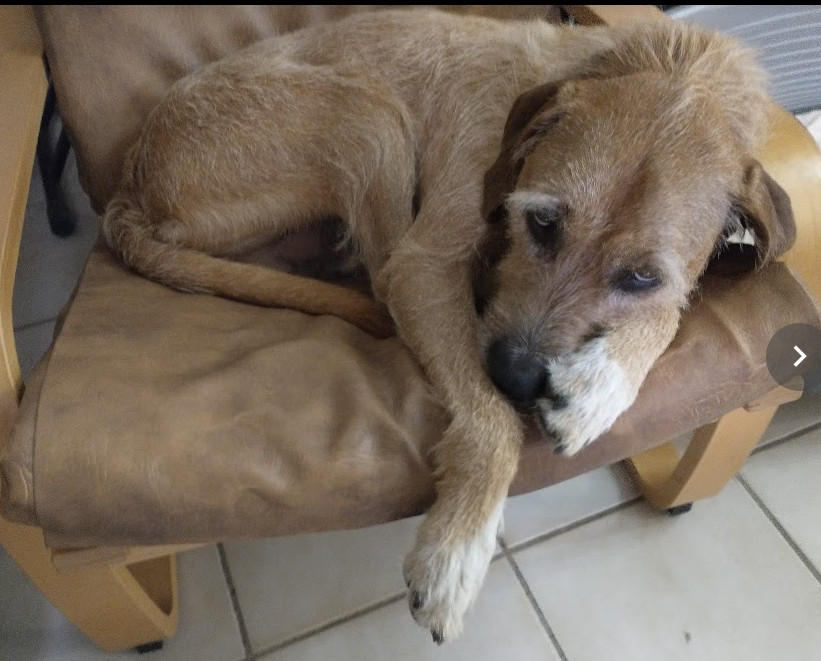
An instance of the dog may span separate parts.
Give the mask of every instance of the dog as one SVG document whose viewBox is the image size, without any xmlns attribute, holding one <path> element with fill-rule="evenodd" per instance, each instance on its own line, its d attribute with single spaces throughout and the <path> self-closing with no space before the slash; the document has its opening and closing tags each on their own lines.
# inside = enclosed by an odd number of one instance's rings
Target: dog
<svg viewBox="0 0 821 661">
<path fill-rule="evenodd" d="M 764 75 L 752 53 L 725 35 L 665 20 L 620 28 L 556 26 L 539 21 L 503 21 L 419 9 L 380 11 L 266 40 L 201 69 L 176 83 L 148 118 L 126 160 L 121 185 L 103 214 L 102 233 L 124 263 L 142 275 L 183 291 L 206 292 L 247 302 L 339 316 L 380 338 L 398 331 L 448 406 L 451 421 L 436 450 L 437 496 L 403 565 L 411 613 L 437 643 L 456 638 L 491 561 L 508 489 L 516 471 L 525 424 L 533 420 L 560 453 L 571 455 L 601 435 L 632 402 L 649 369 L 676 333 L 681 312 L 705 271 L 743 273 L 763 266 L 787 250 L 796 236 L 788 198 L 752 155 L 765 138 L 770 104 Z M 371 276 L 372 295 L 235 260 L 233 256 L 320 220 L 339 219 L 346 230 L 342 242 Z M 746 231 L 747 243 L 731 240 Z"/>
</svg>

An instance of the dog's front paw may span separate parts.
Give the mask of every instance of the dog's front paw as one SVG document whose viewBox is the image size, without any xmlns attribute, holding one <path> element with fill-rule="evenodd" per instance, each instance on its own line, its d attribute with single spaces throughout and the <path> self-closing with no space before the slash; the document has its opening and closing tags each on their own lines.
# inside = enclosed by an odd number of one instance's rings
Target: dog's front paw
<svg viewBox="0 0 821 661">
<path fill-rule="evenodd" d="M 572 455 L 607 431 L 622 412 L 630 406 L 635 399 L 641 379 L 631 378 L 620 365 L 608 357 L 603 340 L 591 343 L 582 351 L 551 361 L 549 368 L 552 398 L 537 401 L 536 412 L 540 425 L 547 436 L 553 439 L 558 453 Z"/>
<path fill-rule="evenodd" d="M 405 581 L 409 589 L 408 600 L 410 611 L 416 622 L 430 631 L 433 641 L 439 644 L 456 639 L 461 633 L 464 616 L 478 594 L 488 569 L 495 547 L 498 522 L 490 525 L 484 533 L 471 540 L 459 543 L 425 539 L 424 526 L 416 546 L 406 558 L 403 570 Z"/>
</svg>

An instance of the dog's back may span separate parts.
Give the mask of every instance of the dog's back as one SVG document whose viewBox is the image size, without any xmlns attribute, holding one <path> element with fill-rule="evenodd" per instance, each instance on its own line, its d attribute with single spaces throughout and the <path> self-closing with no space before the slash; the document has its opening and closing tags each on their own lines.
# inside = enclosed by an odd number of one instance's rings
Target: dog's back
<svg viewBox="0 0 821 661">
<path fill-rule="evenodd" d="M 342 288 L 243 264 L 224 258 L 319 218 L 340 217 L 373 279 L 413 222 L 414 205 L 431 202 L 475 211 L 476 225 L 444 230 L 459 239 L 462 254 L 469 254 L 485 230 L 481 218 L 482 177 L 464 183 L 465 171 L 487 171 L 497 154 L 512 102 L 527 89 L 546 82 L 654 71 L 687 86 L 691 95 L 705 87 L 711 103 L 721 102 L 739 140 L 751 149 L 764 126 L 764 87 L 749 55 L 722 36 L 669 22 L 623 30 L 604 28 L 558 28 L 543 22 L 509 22 L 423 10 L 374 12 L 262 42 L 181 80 L 153 112 L 125 163 L 122 184 L 102 219 L 104 236 L 123 261 L 141 274 L 182 290 L 209 292 L 249 302 L 338 315 L 380 336 L 391 332 L 386 314 L 369 298 Z"/>
</svg>

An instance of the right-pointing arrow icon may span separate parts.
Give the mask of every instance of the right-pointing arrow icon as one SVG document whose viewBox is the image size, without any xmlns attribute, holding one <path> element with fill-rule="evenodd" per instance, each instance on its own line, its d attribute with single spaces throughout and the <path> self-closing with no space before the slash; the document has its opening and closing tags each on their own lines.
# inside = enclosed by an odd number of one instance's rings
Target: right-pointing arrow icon
<svg viewBox="0 0 821 661">
<path fill-rule="evenodd" d="M 766 364 L 769 372 L 775 382 L 786 388 L 806 393 L 821 394 L 821 323 L 817 326 L 801 323 L 795 323 L 780 328 L 769 341 L 766 352 Z"/>
</svg>

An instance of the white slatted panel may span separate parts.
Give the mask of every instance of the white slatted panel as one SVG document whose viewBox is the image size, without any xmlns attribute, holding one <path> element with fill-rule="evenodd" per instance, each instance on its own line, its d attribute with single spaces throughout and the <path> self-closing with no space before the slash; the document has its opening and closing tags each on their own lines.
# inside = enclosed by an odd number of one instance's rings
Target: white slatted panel
<svg viewBox="0 0 821 661">
<path fill-rule="evenodd" d="M 681 5 L 668 9 L 667 14 L 677 19 L 718 29 L 731 34 L 755 47 L 761 55 L 760 62 L 771 74 L 771 91 L 775 100 L 792 112 L 801 112 L 821 107 L 821 6 L 804 5 L 762 6 L 730 6 L 726 5 L 692 6 Z"/>
</svg>

